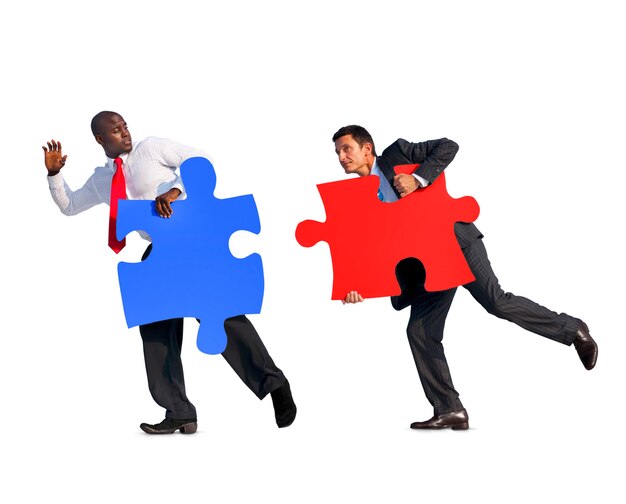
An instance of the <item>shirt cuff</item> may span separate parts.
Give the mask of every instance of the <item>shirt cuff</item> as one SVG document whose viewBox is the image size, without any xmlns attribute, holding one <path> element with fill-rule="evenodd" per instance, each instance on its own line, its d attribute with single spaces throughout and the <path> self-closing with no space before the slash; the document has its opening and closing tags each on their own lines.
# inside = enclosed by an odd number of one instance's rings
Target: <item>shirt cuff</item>
<svg viewBox="0 0 626 504">
<path fill-rule="evenodd" d="M 60 172 L 53 176 L 47 176 L 48 181 L 50 188 L 60 188 L 64 187 L 64 180 Z"/>
<path fill-rule="evenodd" d="M 180 190 L 182 192 L 181 193 L 177 199 L 179 200 L 183 200 L 187 198 L 187 197 L 183 183 L 177 182 L 172 185 L 171 189 L 175 188 Z"/>
<path fill-rule="evenodd" d="M 424 178 L 419 176 L 415 174 L 412 174 L 413 177 L 419 182 L 420 182 L 421 186 L 424 187 L 428 186 L 429 184 L 428 180 L 424 179 Z"/>
</svg>

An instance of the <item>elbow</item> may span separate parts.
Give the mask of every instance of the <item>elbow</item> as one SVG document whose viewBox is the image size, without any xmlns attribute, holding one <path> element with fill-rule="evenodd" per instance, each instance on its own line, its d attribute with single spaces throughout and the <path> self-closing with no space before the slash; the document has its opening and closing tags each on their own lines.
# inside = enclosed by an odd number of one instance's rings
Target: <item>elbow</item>
<svg viewBox="0 0 626 504">
<path fill-rule="evenodd" d="M 452 140 L 445 138 L 441 140 L 444 140 L 442 141 L 446 142 L 446 145 L 450 152 L 454 155 L 458 152 L 459 148 L 458 144 Z"/>
<path fill-rule="evenodd" d="M 76 214 L 75 207 L 74 209 L 73 205 L 69 204 L 66 206 L 62 206 L 61 204 L 57 203 L 57 205 L 61 213 L 66 216 L 71 216 Z"/>
</svg>

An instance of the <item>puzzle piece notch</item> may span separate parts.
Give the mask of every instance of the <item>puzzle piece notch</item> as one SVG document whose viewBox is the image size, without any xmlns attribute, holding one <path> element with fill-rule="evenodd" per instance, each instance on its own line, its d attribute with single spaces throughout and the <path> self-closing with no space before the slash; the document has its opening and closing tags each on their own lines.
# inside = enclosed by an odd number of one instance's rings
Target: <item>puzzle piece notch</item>
<svg viewBox="0 0 626 504">
<path fill-rule="evenodd" d="M 190 158 L 183 163 L 180 169 L 188 199 L 172 202 L 173 216 L 167 219 L 157 216 L 154 201 L 138 200 L 120 200 L 118 209 L 117 236 L 122 237 L 134 230 L 142 230 L 151 235 L 153 248 L 148 258 L 140 263 L 118 263 L 118 274 L 124 310 L 128 327 L 179 317 L 195 317 L 201 321 L 196 345 L 204 353 L 215 354 L 223 352 L 227 342 L 223 324 L 226 318 L 243 314 L 260 313 L 264 290 L 262 258 L 256 253 L 243 258 L 235 258 L 230 252 L 228 243 L 233 232 L 243 230 L 258 234 L 260 230 L 260 221 L 253 195 L 223 199 L 215 198 L 216 175 L 212 164 L 206 158 Z"/>
<path fill-rule="evenodd" d="M 454 234 L 454 222 L 471 222 L 478 217 L 479 207 L 472 197 L 452 199 L 447 192 L 443 172 L 434 183 L 392 203 L 382 203 L 376 196 L 379 184 L 379 177 L 371 176 L 317 185 L 326 211 L 327 220 L 323 222 L 309 220 L 301 222 L 296 229 L 296 239 L 303 246 L 308 247 L 325 240 L 329 245 L 334 274 L 332 300 L 344 299 L 348 292 L 354 290 L 367 298 L 397 295 L 401 293 L 395 277 L 395 268 L 400 260 L 413 256 L 421 261 L 426 271 L 425 288 L 430 291 L 445 290 L 474 280 Z M 416 165 L 396 166 L 396 173 L 412 173 Z"/>
</svg>

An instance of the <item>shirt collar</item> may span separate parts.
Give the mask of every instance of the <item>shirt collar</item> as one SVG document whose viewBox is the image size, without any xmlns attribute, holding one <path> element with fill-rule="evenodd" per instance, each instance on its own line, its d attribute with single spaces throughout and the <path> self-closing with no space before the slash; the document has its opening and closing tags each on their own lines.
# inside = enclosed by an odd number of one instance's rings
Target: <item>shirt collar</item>
<svg viewBox="0 0 626 504">
<path fill-rule="evenodd" d="M 381 176 L 382 174 L 380 169 L 377 163 L 377 158 L 375 158 L 374 162 L 370 171 L 370 175 L 376 175 Z"/>
<path fill-rule="evenodd" d="M 111 158 L 107 156 L 107 166 L 113 171 L 117 170 L 116 169 L 116 168 L 114 160 L 116 158 Z M 118 156 L 122 159 L 123 163 L 125 163 L 129 153 L 123 153 Z"/>
</svg>

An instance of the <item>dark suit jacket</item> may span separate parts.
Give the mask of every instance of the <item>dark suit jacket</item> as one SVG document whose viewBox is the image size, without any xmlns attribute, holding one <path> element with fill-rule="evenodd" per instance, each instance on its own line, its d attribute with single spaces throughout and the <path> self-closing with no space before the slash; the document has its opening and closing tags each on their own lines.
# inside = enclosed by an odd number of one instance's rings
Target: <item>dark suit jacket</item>
<svg viewBox="0 0 626 504">
<path fill-rule="evenodd" d="M 377 157 L 377 163 L 380 169 L 387 179 L 399 198 L 399 193 L 394 189 L 393 180 L 395 175 L 394 166 L 409 164 L 421 164 L 415 173 L 432 184 L 454 158 L 459 148 L 455 142 L 446 138 L 437 140 L 432 140 L 416 143 L 412 143 L 402 139 L 397 140 L 383 151 L 381 155 Z M 462 249 L 483 236 L 473 223 L 455 223 L 455 233 Z"/>
</svg>

